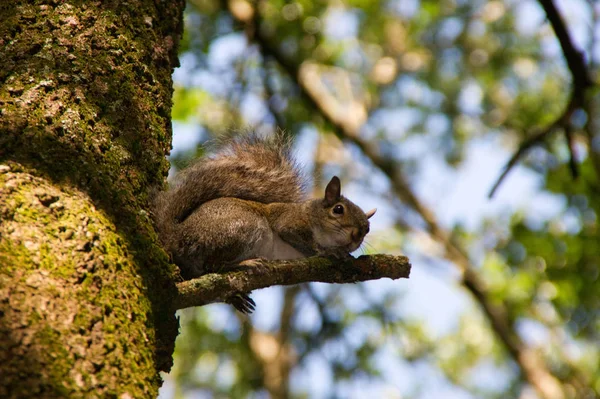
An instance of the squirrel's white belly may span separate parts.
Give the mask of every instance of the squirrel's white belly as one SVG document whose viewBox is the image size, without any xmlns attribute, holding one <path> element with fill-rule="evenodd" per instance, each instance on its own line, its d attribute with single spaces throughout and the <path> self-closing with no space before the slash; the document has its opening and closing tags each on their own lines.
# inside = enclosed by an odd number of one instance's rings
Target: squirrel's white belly
<svg viewBox="0 0 600 399">
<path fill-rule="evenodd" d="M 306 257 L 304 255 L 289 244 L 283 241 L 277 234 L 273 233 L 264 238 L 260 244 L 258 256 L 270 260 L 289 260 L 302 258 Z"/>
</svg>

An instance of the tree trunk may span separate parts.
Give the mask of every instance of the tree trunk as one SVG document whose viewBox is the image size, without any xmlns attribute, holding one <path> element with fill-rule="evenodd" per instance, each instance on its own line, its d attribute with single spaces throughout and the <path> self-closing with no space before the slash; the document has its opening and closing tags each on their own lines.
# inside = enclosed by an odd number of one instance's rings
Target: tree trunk
<svg viewBox="0 0 600 399">
<path fill-rule="evenodd" d="M 92 2 L 80 1 L 7 1 L 0 4 L 0 397 L 108 397 L 131 398 L 156 397 L 160 383 L 159 370 L 169 370 L 178 326 L 170 301 L 175 294 L 175 273 L 164 251 L 158 245 L 146 210 L 150 191 L 161 186 L 169 166 L 165 156 L 171 145 L 170 117 L 172 89 L 171 73 L 177 62 L 176 47 L 181 30 L 184 1 L 141 0 Z"/>
</svg>

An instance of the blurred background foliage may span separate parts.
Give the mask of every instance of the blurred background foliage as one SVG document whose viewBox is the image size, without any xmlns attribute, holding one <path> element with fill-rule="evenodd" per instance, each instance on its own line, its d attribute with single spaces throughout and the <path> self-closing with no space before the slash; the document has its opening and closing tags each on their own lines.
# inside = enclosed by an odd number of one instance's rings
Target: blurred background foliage
<svg viewBox="0 0 600 399">
<path fill-rule="evenodd" d="M 313 176 L 316 194 L 333 173 L 343 178 L 345 194 L 364 208 L 379 207 L 364 253 L 408 254 L 414 267 L 410 280 L 341 286 L 317 284 L 288 288 L 274 287 L 253 294 L 259 309 L 248 320 L 223 304 L 181 311 L 182 332 L 177 341 L 174 367 L 161 392 L 161 398 L 247 397 L 302 398 L 589 398 L 600 397 L 600 233 L 597 226 L 600 209 L 600 136 L 597 132 L 598 87 L 593 83 L 572 110 L 568 105 L 575 82 L 551 24 L 545 17 L 549 0 L 468 0 L 227 1 L 189 0 L 185 15 L 185 29 L 180 51 L 181 67 L 175 72 L 173 173 L 204 153 L 201 144 L 226 130 L 255 130 L 268 135 L 280 128 L 296 138 L 297 156 Z M 564 0 L 555 2 L 572 41 L 581 52 L 592 82 L 596 80 L 600 55 L 600 5 L 594 1 Z M 540 132 L 546 132 L 509 172 L 493 199 L 486 197 L 510 157 L 522 144 Z M 571 156 L 579 176 L 574 178 Z"/>
</svg>

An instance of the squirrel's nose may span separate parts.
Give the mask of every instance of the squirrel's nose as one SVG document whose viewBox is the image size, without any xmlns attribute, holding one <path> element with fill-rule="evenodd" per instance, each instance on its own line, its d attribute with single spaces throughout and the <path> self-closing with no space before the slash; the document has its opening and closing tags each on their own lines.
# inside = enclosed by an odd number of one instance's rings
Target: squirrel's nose
<svg viewBox="0 0 600 399">
<path fill-rule="evenodd" d="M 361 240 L 364 236 L 359 228 L 353 228 L 351 232 L 351 238 L 353 242 L 355 242 Z"/>
</svg>

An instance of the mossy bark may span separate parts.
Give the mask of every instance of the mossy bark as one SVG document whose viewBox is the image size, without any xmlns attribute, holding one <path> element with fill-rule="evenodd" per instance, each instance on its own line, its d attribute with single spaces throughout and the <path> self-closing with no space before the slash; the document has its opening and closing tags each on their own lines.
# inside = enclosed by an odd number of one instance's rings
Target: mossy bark
<svg viewBox="0 0 600 399">
<path fill-rule="evenodd" d="M 146 210 L 150 191 L 161 186 L 168 169 L 167 155 L 171 141 L 170 117 L 172 88 L 171 74 L 176 62 L 176 46 L 182 27 L 183 1 L 142 0 L 95 2 L 91 1 L 2 1 L 0 11 L 0 397 L 108 397 L 131 398 L 156 397 L 160 381 L 158 370 L 169 370 L 178 325 L 169 300 L 176 294 L 176 274 L 163 250 L 159 247 Z"/>
</svg>

